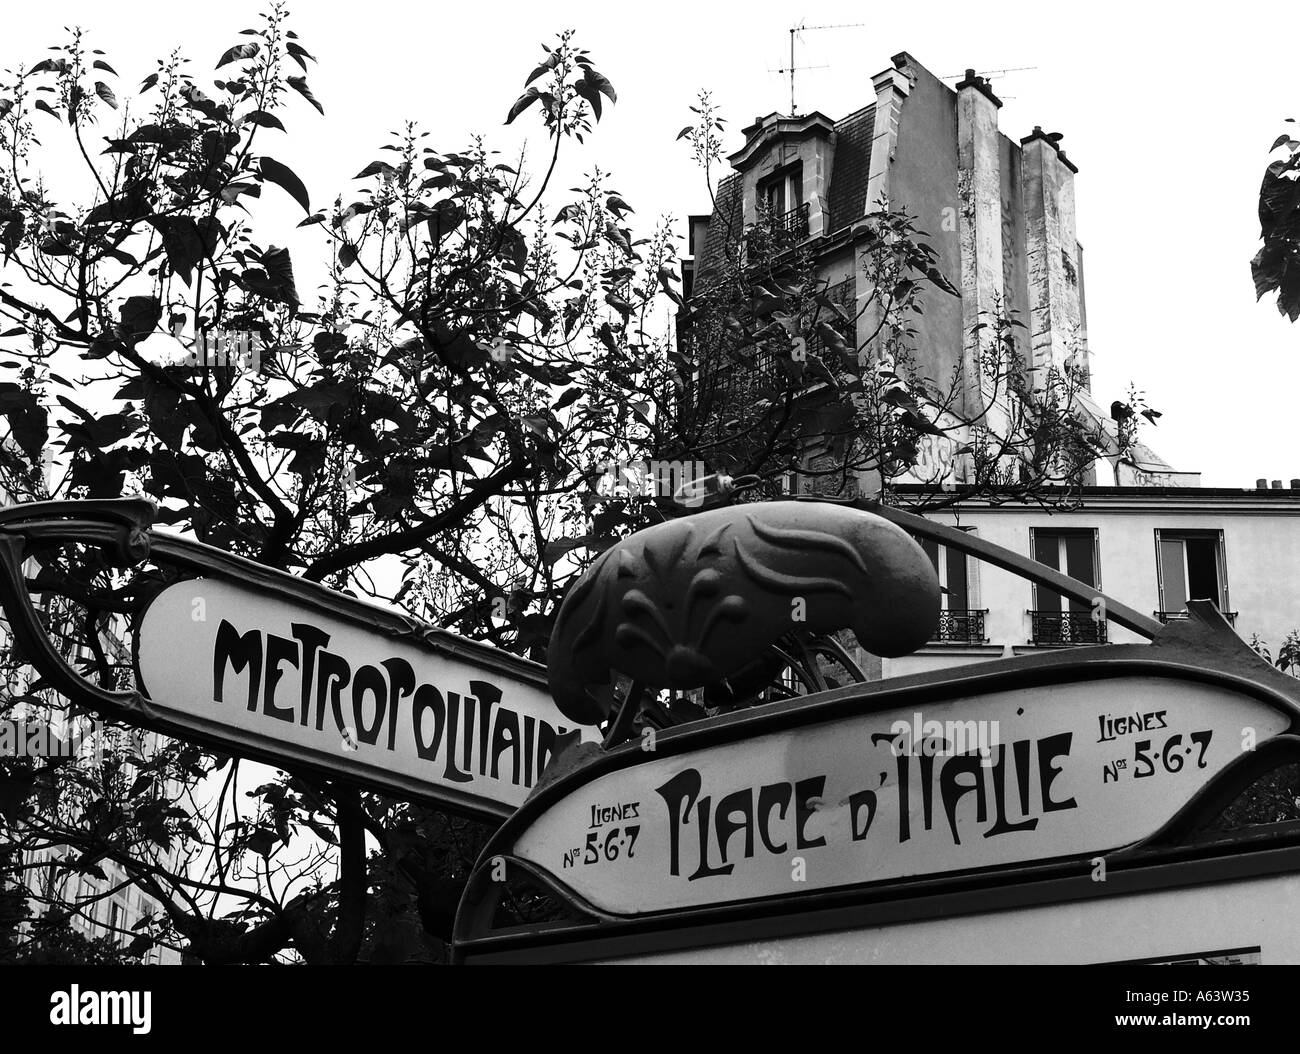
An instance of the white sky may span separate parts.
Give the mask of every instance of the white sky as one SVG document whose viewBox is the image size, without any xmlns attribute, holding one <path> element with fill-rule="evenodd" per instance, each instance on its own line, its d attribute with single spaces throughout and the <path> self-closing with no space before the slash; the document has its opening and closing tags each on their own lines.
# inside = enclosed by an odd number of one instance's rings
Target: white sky
<svg viewBox="0 0 1300 1054">
<path fill-rule="evenodd" d="M 1248 263 L 1257 246 L 1256 195 L 1268 147 L 1299 109 L 1294 48 L 1300 37 L 1300 5 L 1241 0 L 1229 6 L 1099 2 L 1080 4 L 934 2 L 908 5 L 660 2 L 650 6 L 547 0 L 446 4 L 369 0 L 366 4 L 296 3 L 290 25 L 320 62 L 308 78 L 327 115 L 295 102 L 287 120 L 291 137 L 269 136 L 263 150 L 296 168 L 312 192 L 314 208 L 326 206 L 402 121 L 415 118 L 431 131 L 429 144 L 450 152 L 479 131 L 504 152 L 518 146 L 521 135 L 501 124 L 541 49 L 559 30 L 572 27 L 621 96 L 560 188 L 579 184 L 581 171 L 600 163 L 647 228 L 661 215 L 707 211 L 708 195 L 683 143 L 673 142 L 700 87 L 711 89 L 735 131 L 727 148 L 739 147 L 739 129 L 761 113 L 788 109 L 788 80 L 767 70 L 788 64 L 788 27 L 873 21 L 870 27 L 805 32 L 795 62 L 829 67 L 798 74 L 798 108 L 840 116 L 871 101 L 870 78 L 903 49 L 938 75 L 1032 66 L 996 79 L 1002 130 L 1017 140 L 1037 125 L 1066 134 L 1062 145 L 1081 170 L 1076 183 L 1080 238 L 1084 245 L 1095 395 L 1105 405 L 1134 381 L 1165 416 L 1146 438 L 1175 468 L 1203 471 L 1205 485 L 1252 486 L 1255 478 L 1300 478 L 1300 453 L 1290 451 L 1291 414 L 1300 380 L 1300 327 L 1287 324 L 1269 303 L 1255 304 Z M 36 62 L 68 25 L 81 24 L 122 76 L 120 94 L 154 68 L 152 60 L 180 43 L 200 80 L 262 7 L 250 0 L 201 7 L 169 0 L 57 0 L 44 4 L 6 4 L 0 68 Z M 260 205 L 262 241 L 294 246 L 300 277 L 308 268 L 304 235 L 291 233 L 300 213 L 270 199 Z M 517 123 L 542 147 L 540 125 L 531 114 Z"/>
</svg>

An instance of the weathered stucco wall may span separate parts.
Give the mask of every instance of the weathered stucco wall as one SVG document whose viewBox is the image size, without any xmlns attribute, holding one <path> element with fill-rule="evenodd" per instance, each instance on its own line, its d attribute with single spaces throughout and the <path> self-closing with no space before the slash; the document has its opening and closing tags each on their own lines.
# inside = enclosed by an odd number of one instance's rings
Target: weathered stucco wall
<svg viewBox="0 0 1300 1054">
<path fill-rule="evenodd" d="M 955 221 L 961 206 L 958 194 L 958 118 L 955 94 L 930 73 L 915 63 L 908 64 L 912 85 L 901 107 L 898 137 L 889 180 L 890 201 L 895 208 L 906 208 L 937 252 L 939 269 L 954 286 L 960 288 L 961 274 L 960 238 Z M 962 347 L 962 300 L 934 289 L 926 294 L 924 314 L 915 320 L 917 361 L 924 375 L 934 379 L 946 391 Z"/>
</svg>

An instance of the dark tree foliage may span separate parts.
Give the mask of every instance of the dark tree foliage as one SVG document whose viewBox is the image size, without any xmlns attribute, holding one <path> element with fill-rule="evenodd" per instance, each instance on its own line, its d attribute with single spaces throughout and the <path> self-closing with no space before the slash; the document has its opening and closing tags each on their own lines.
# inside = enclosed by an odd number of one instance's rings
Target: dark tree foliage
<svg viewBox="0 0 1300 1054">
<path fill-rule="evenodd" d="M 1290 133 L 1283 133 L 1273 144 L 1273 153 L 1283 155 L 1267 165 L 1260 191 L 1258 209 L 1263 245 L 1250 264 L 1258 300 L 1270 293 L 1275 294 L 1279 312 L 1293 322 L 1300 318 L 1300 142 Z"/>
<path fill-rule="evenodd" d="M 315 61 L 277 3 L 202 75 L 175 51 L 132 88 L 81 32 L 0 83 L 0 335 L 0 480 L 11 500 L 145 495 L 156 501 L 158 524 L 280 569 L 396 603 L 419 616 L 523 654 L 542 655 L 555 603 L 589 551 L 638 525 L 636 509 L 591 517 L 607 503 L 592 488 L 609 461 L 640 456 L 642 423 L 627 386 L 667 341 L 633 343 L 629 320 L 655 300 L 671 251 L 667 224 L 643 240 L 626 223 L 632 207 L 598 173 L 571 192 L 552 187 L 563 150 L 590 135 L 617 91 L 567 32 L 546 49 L 505 120 L 535 119 L 545 133 L 545 155 L 505 161 L 477 139 L 461 150 L 435 150 L 428 133 L 410 124 L 357 165 L 356 188 L 320 208 L 304 179 L 281 160 L 289 127 L 323 108 L 307 82 Z M 56 891 L 80 875 L 106 880 L 108 860 L 161 906 L 140 940 L 168 942 L 207 962 L 255 962 L 287 955 L 313 961 L 441 955 L 461 883 L 487 831 L 480 826 L 301 775 L 271 772 L 175 742 L 142 751 L 115 741 L 95 765 L 0 763 L 10 886 L 58 849 Z M 143 602 L 145 579 L 76 548 L 42 556 L 30 572 L 53 639 L 100 683 L 122 685 L 132 676 L 122 629 Z M 9 650 L 5 714 L 66 710 Z M 294 253 L 261 202 L 275 196 L 301 215 Z M 55 916 L 86 912 L 57 891 L 47 896 Z"/>
</svg>

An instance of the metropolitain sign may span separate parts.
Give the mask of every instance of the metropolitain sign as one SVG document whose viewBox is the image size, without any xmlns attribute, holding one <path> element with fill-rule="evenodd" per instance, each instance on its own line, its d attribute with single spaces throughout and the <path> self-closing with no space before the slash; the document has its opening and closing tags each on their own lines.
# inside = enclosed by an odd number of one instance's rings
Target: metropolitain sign
<svg viewBox="0 0 1300 1054">
<path fill-rule="evenodd" d="M 168 586 L 150 602 L 136 631 L 136 658 L 140 684 L 157 718 L 179 717 L 186 728 L 200 730 L 208 739 L 282 763 L 299 762 L 382 791 L 432 800 L 480 815 L 506 816 L 525 799 L 563 736 L 577 731 L 583 739 L 599 738 L 594 728 L 581 728 L 558 712 L 547 693 L 541 668 L 504 652 L 445 634 L 418 642 L 357 620 L 346 619 L 222 579 L 192 579 Z"/>
<path fill-rule="evenodd" d="M 1247 694 L 1190 680 L 1136 675 L 1043 684 L 819 720 L 810 711 L 802 726 L 660 757 L 631 745 L 625 757 L 636 761 L 588 779 L 566 778 L 567 793 L 528 805 L 527 824 L 516 818 L 508 855 L 541 872 L 575 901 L 608 916 L 633 916 L 1107 852 L 1150 838 L 1232 761 L 1291 726 L 1290 716 Z M 831 693 L 848 701 L 860 688 Z"/>
</svg>

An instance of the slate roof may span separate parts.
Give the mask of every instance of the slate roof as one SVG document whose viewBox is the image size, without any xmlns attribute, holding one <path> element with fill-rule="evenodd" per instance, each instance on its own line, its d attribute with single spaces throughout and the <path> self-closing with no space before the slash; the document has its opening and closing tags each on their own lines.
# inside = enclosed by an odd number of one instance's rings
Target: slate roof
<svg viewBox="0 0 1300 1054">
<path fill-rule="evenodd" d="M 835 231 L 851 224 L 866 213 L 866 195 L 871 162 L 872 141 L 874 136 L 875 108 L 873 103 L 835 123 L 835 145 L 828 200 L 831 215 L 829 231 Z"/>
<path fill-rule="evenodd" d="M 708 272 L 718 267 L 725 258 L 729 247 L 734 248 L 735 241 L 743 236 L 743 208 L 741 175 L 734 173 L 720 180 L 715 196 L 715 207 L 709 222 L 703 248 L 699 254 L 696 273 L 698 280 L 708 281 Z"/>
</svg>

